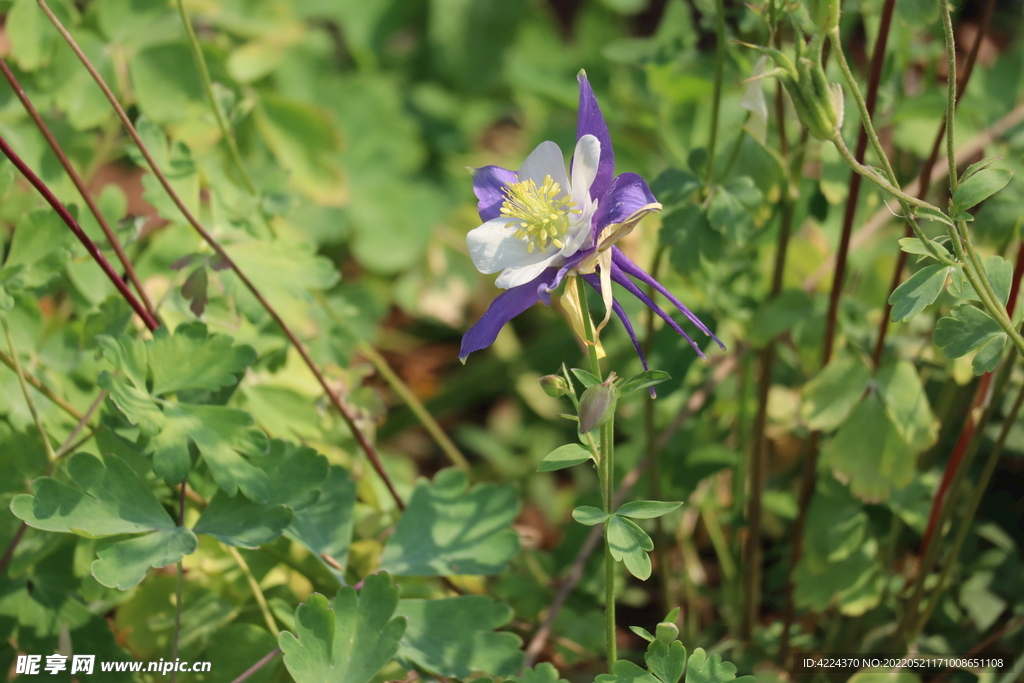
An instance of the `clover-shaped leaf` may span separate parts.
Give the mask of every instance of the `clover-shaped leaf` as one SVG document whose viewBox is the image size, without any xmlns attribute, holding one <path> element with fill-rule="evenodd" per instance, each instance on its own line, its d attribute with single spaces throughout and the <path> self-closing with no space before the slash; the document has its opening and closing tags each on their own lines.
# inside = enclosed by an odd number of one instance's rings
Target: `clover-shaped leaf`
<svg viewBox="0 0 1024 683">
<path fill-rule="evenodd" d="M 385 572 L 367 576 L 358 597 L 354 588 L 342 586 L 333 602 L 316 592 L 295 610 L 295 634 L 283 631 L 279 637 L 279 645 L 284 654 L 284 664 L 297 683 L 368 683 L 398 652 L 400 639 L 406 630 L 406 618 L 394 616 L 398 601 L 398 589 Z"/>
<path fill-rule="evenodd" d="M 595 677 L 595 683 L 659 683 L 657 678 L 634 663 L 626 660 L 618 660 L 612 665 L 612 674 L 601 674 Z"/>
<path fill-rule="evenodd" d="M 319 487 L 319 498 L 314 502 L 298 510 L 293 514 L 291 523 L 285 531 L 286 535 L 302 544 L 323 561 L 322 555 L 330 557 L 340 568 L 345 566 L 353 529 L 353 513 L 356 497 L 356 486 L 343 467 L 335 465 L 330 467 L 328 477 Z M 331 564 L 324 562 L 330 570 L 338 573 Z"/>
<path fill-rule="evenodd" d="M 490 575 L 499 573 L 519 549 L 518 534 L 510 527 L 518 511 L 518 499 L 514 487 L 480 484 L 467 490 L 468 482 L 466 475 L 458 469 L 447 469 L 438 473 L 431 483 L 420 480 L 384 551 L 381 561 L 381 568 L 394 574 L 412 576 L 441 576 L 459 574 Z"/>
<path fill-rule="evenodd" d="M 663 683 L 677 683 L 685 671 L 687 659 L 687 651 L 680 641 L 674 639 L 670 644 L 659 641 L 651 642 L 645 654 L 645 662 L 652 673 Z"/>
<path fill-rule="evenodd" d="M 68 460 L 68 473 L 74 486 L 50 477 L 42 477 L 33 483 L 33 495 L 23 494 L 15 497 L 11 504 L 12 512 L 30 526 L 49 531 L 71 533 L 89 537 L 102 537 L 124 534 L 146 534 L 128 539 L 102 544 L 92 565 L 92 573 L 101 584 L 126 590 L 140 582 L 150 568 L 173 564 L 197 548 L 197 539 L 192 531 L 177 525 L 143 481 L 126 463 L 115 457 L 100 458 L 87 453 L 78 453 Z"/>
<path fill-rule="evenodd" d="M 542 662 L 533 667 L 525 668 L 522 672 L 521 676 L 509 676 L 506 680 L 512 683 L 570 683 L 565 679 L 561 678 L 557 669 L 550 662 Z"/>
<path fill-rule="evenodd" d="M 513 610 L 486 596 L 467 595 L 449 598 L 426 600 L 401 600 L 395 613 L 408 618 L 408 625 L 402 638 L 399 652 L 400 656 L 435 674 L 465 679 L 475 671 L 485 671 L 492 675 L 505 676 L 512 674 L 519 668 L 525 655 L 521 650 L 521 639 L 513 633 L 494 631 L 510 622 Z"/>
<path fill-rule="evenodd" d="M 247 459 L 265 455 L 268 447 L 266 437 L 247 412 L 228 407 L 170 400 L 168 394 L 183 394 L 193 400 L 203 399 L 203 392 L 217 392 L 236 383 L 238 375 L 253 361 L 255 354 L 248 346 L 235 346 L 227 335 L 210 335 L 201 323 L 179 325 L 173 336 L 159 329 L 150 342 L 123 336 L 118 338 L 102 337 L 98 340 L 106 358 L 121 372 L 117 376 L 104 372 L 97 383 L 110 392 L 110 398 L 133 424 L 137 425 L 146 440 L 141 445 L 153 458 L 154 472 L 168 483 L 176 484 L 184 479 L 191 467 L 189 444 L 190 440 L 206 461 L 218 486 L 231 497 L 239 490 L 256 502 L 267 502 L 271 494 L 271 482 L 268 473 Z"/>
<path fill-rule="evenodd" d="M 607 540 L 612 557 L 617 561 L 622 561 L 630 573 L 642 580 L 649 578 L 651 573 L 651 562 L 647 552 L 653 550 L 653 542 L 647 534 L 634 522 L 624 517 L 613 515 L 608 519 Z"/>
<path fill-rule="evenodd" d="M 720 655 L 716 654 L 707 655 L 702 648 L 696 648 L 688 659 L 686 672 L 685 683 L 726 683 L 734 680 L 738 683 L 755 683 L 755 676 L 748 676 L 736 677 L 736 666 L 732 663 L 723 661 Z"/>
<path fill-rule="evenodd" d="M 949 358 L 958 358 L 974 351 L 981 349 L 975 358 L 974 371 L 977 376 L 993 368 L 999 356 L 995 351 L 1001 351 L 1005 341 L 995 341 L 1005 334 L 998 322 L 983 311 L 971 305 L 961 305 L 952 310 L 950 316 L 941 318 L 936 325 L 933 335 L 934 342 L 942 349 L 943 354 Z M 993 343 L 992 347 L 986 350 L 981 348 Z"/>
</svg>

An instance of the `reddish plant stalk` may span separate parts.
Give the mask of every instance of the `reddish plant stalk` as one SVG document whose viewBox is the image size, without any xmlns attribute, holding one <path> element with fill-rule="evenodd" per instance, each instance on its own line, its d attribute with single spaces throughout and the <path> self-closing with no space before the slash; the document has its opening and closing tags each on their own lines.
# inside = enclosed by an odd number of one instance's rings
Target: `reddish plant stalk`
<svg viewBox="0 0 1024 683">
<path fill-rule="evenodd" d="M 0 70 L 32 120 L 42 134 L 61 165 L 72 181 L 90 211 L 97 221 L 121 264 L 125 273 L 134 286 L 143 305 L 153 318 L 158 319 L 156 312 L 130 260 L 124 251 L 107 220 L 94 201 L 81 176 L 75 169 L 26 93 L 4 59 L 0 56 Z"/>
<path fill-rule="evenodd" d="M 784 610 L 784 622 L 780 645 L 779 661 L 784 662 L 789 658 L 791 628 L 794 614 L 793 597 L 793 572 L 802 554 L 803 538 L 807 513 L 815 486 L 815 473 L 819 450 L 820 433 L 814 432 L 811 436 L 802 474 L 798 513 L 794 523 L 790 561 L 787 571 Z M 830 360 L 833 352 L 840 300 L 846 272 L 849 247 L 861 186 L 861 175 L 851 172 L 850 187 L 844 211 L 844 217 L 831 292 L 823 342 L 822 367 L 826 366 Z M 896 0 L 886 0 L 883 8 L 874 51 L 872 55 L 866 100 L 868 115 L 873 117 L 881 75 Z M 867 128 L 871 121 L 862 121 L 859 132 L 854 156 L 858 163 L 863 163 L 868 143 Z"/>
<path fill-rule="evenodd" d="M 82 229 L 75 219 L 41 179 L 36 175 L 8 144 L 4 138 L 0 136 L 0 150 L 15 166 L 35 188 L 65 223 L 115 286 L 122 296 L 151 331 L 155 330 L 160 326 L 158 322 L 140 302 L 97 247 Z"/>
<path fill-rule="evenodd" d="M 120 119 L 126 131 L 135 143 L 168 196 L 193 228 L 235 274 L 282 331 L 297 351 L 341 416 L 373 467 L 384 483 L 398 508 L 404 510 L 404 503 L 391 482 L 374 447 L 356 423 L 354 415 L 328 383 L 325 376 L 313 361 L 305 347 L 276 310 L 212 235 L 206 230 L 181 199 L 155 161 L 122 107 L 105 81 L 68 31 L 53 13 L 44 0 L 37 0 L 38 5 L 71 48 L 100 88 Z"/>
</svg>

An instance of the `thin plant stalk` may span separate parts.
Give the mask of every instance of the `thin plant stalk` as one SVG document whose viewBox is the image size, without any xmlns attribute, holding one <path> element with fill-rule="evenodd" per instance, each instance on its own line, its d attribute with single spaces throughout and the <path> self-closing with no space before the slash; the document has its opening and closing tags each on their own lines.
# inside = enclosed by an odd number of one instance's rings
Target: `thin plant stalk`
<svg viewBox="0 0 1024 683">
<path fill-rule="evenodd" d="M 720 109 L 723 85 L 723 76 L 726 53 L 726 33 L 724 0 L 715 0 L 715 8 L 716 46 L 712 106 L 707 159 L 707 186 L 710 187 L 714 178 L 714 166 L 718 133 Z"/>
<path fill-rule="evenodd" d="M 297 351 L 341 416 L 359 445 L 370 461 L 371 465 L 383 481 L 398 508 L 404 510 L 404 504 L 386 471 L 374 447 L 356 423 L 354 415 L 328 383 L 324 375 L 311 358 L 306 348 L 276 310 L 212 235 L 201 224 L 175 191 L 143 141 L 115 96 L 94 66 L 44 0 L 36 0 L 38 4 L 101 89 L 120 119 L 126 131 L 135 143 L 168 196 L 190 224 L 226 265 L 230 268 L 282 331 Z"/>
<path fill-rule="evenodd" d="M 23 372 L 23 376 L 26 382 L 70 416 L 77 420 L 82 418 L 82 413 L 64 398 L 57 394 L 34 375 L 28 372 Z M 15 370 L 15 366 L 13 358 L 0 350 L 0 362 L 8 366 L 11 370 Z"/>
<path fill-rule="evenodd" d="M 651 500 L 661 500 L 661 474 L 658 453 L 655 419 L 655 401 L 649 397 L 644 402 L 645 451 L 649 464 L 649 492 Z M 663 518 L 659 517 L 654 519 L 654 556 L 657 563 L 661 582 L 662 614 L 671 610 L 674 592 L 674 577 L 666 554 L 667 540 Z M 650 357 L 654 337 L 655 315 L 653 311 L 648 311 L 645 328 L 644 351 L 645 357 Z M 660 269 L 665 253 L 664 245 L 659 245 L 655 253 L 650 272 L 652 279 L 657 280 Z M 649 284 L 646 295 L 654 302 L 658 294 L 655 288 Z"/>
<path fill-rule="evenodd" d="M 282 652 L 279 646 L 258 661 L 232 681 L 232 683 L 242 683 L 255 674 L 278 655 Z"/>
<path fill-rule="evenodd" d="M 113 231 L 107 220 L 95 202 L 82 177 L 76 170 L 44 121 L 4 59 L 0 56 L 0 70 L 31 119 L 42 135 L 76 188 L 90 212 L 95 218 L 108 242 L 114 251 L 127 276 L 133 285 L 145 309 L 153 318 L 157 319 L 156 311 L 131 262 Z"/>
<path fill-rule="evenodd" d="M 222 543 L 222 547 L 230 554 L 245 576 L 248 583 L 261 612 L 265 622 L 271 634 L 275 636 L 279 633 L 279 629 L 273 616 L 261 587 L 256 579 L 247 563 L 235 547 Z"/>
<path fill-rule="evenodd" d="M 78 421 L 66 439 L 63 445 L 57 449 L 55 456 L 58 460 L 76 447 L 73 441 L 88 423 L 91 417 L 103 402 L 108 394 L 107 390 L 103 389 L 97 396 L 92 403 Z"/>
<path fill-rule="evenodd" d="M 234 165 L 247 190 L 254 196 L 258 194 L 257 190 L 241 158 L 234 133 L 225 117 L 221 107 L 216 98 L 213 88 L 212 81 L 202 48 L 186 10 L 183 0 L 178 0 L 177 4 L 180 16 L 187 35 L 200 76 L 206 96 L 212 109 Z"/>
<path fill-rule="evenodd" d="M 617 658 L 615 611 L 615 562 L 612 556 L 608 533 L 609 524 L 605 522 L 605 595 L 606 609 L 605 614 L 607 662 L 610 671 Z M 598 468 L 601 489 L 605 512 L 611 514 L 614 509 L 614 484 L 613 419 L 609 419 L 601 428 L 600 437 L 600 456 Z M 599 380 L 603 378 L 597 353 L 596 337 L 590 315 L 583 278 L 576 276 L 575 281 L 581 310 L 586 338 L 584 342 L 587 348 L 591 371 Z"/>
<path fill-rule="evenodd" d="M 983 471 L 973 491 L 967 508 L 961 517 L 956 536 L 941 566 L 938 582 L 932 590 L 932 594 L 911 635 L 921 632 L 933 613 L 943 593 L 952 569 L 959 559 L 960 551 L 1000 458 L 1008 436 L 1024 403 L 1024 385 L 1022 385 L 1012 407 L 1006 416 L 995 444 L 990 452 Z"/>
<path fill-rule="evenodd" d="M 181 628 L 181 616 L 183 608 L 183 559 L 176 562 L 176 596 L 171 659 L 177 659 L 179 652 L 179 647 Z M 184 525 L 187 479 L 181 481 L 178 502 L 177 524 L 180 528 Z M 177 670 L 171 672 L 170 683 L 175 683 Z"/>
<path fill-rule="evenodd" d="M 57 457 L 32 398 L 19 361 L 17 355 L 17 351 L 9 327 L 6 316 L 0 318 L 8 346 L 14 363 L 14 367 L 22 392 L 47 455 L 49 464 L 55 462 Z"/>
<path fill-rule="evenodd" d="M 7 157 L 42 196 L 64 222 L 101 268 L 121 295 L 151 331 L 160 327 L 159 323 L 142 304 L 113 268 L 95 244 L 82 229 L 75 219 L 48 187 L 10 146 L 4 138 L 0 137 L 0 153 Z"/>
</svg>

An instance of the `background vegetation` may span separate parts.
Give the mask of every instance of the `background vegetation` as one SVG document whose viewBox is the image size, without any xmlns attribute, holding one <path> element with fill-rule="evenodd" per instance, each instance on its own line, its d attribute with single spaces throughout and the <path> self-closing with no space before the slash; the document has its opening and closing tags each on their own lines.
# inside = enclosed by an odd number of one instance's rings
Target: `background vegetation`
<svg viewBox="0 0 1024 683">
<path fill-rule="evenodd" d="M 708 348 L 707 363 L 641 306 L 623 299 L 655 367 L 672 375 L 652 402 L 643 391 L 619 401 L 616 430 L 621 498 L 686 502 L 661 520 L 641 521 L 654 540 L 654 576 L 644 583 L 620 573 L 618 657 L 642 664 L 647 643 L 628 625 L 652 630 L 677 605 L 679 639 L 691 653 L 686 682 L 732 680 L 716 655 L 759 680 L 848 679 L 853 671 L 800 672 L 793 655 L 806 652 L 1024 655 L 1024 426 L 1014 342 L 986 313 L 964 271 L 924 260 L 925 244 L 904 238 L 901 208 L 866 182 L 862 188 L 833 146 L 807 136 L 788 97 L 774 79 L 748 83 L 759 54 L 737 41 L 794 50 L 788 7 L 684 0 L 52 0 L 49 7 L 117 97 L 181 205 L 174 203 L 78 57 L 34 0 L 1 0 L 0 54 L 40 116 L 34 121 L 12 87 L 0 86 L 0 136 L 78 220 L 119 274 L 117 242 L 145 293 L 135 312 L 78 239 L 10 161 L 0 162 L 1 301 L 6 339 L 0 343 L 0 667 L 13 679 L 16 654 L 96 653 L 101 660 L 175 658 L 213 662 L 212 672 L 177 681 L 232 681 L 271 654 L 248 681 L 347 681 L 508 676 L 538 661 L 524 680 L 585 682 L 604 672 L 603 563 L 598 537 L 570 517 L 576 505 L 600 505 L 597 475 L 589 463 L 554 472 L 535 471 L 555 447 L 576 441 L 565 403 L 546 395 L 536 381 L 585 356 L 557 306 L 532 308 L 464 366 L 457 362 L 459 337 L 497 294 L 466 256 L 465 233 L 479 224 L 466 166 L 514 167 L 543 139 L 569 150 L 575 139 L 577 72 L 585 68 L 615 142 L 617 172 L 634 171 L 646 177 L 666 210 L 646 220 L 621 246 L 702 317 L 730 348 Z M 875 127 L 901 187 L 945 210 L 951 198 L 942 133 L 950 69 L 941 25 L 942 4 L 931 0 L 845 1 L 840 25 L 846 56 L 871 103 Z M 956 168 L 998 156 L 990 171 L 1019 169 L 1024 164 L 1024 9 L 1019 0 L 974 0 L 953 8 Z M 1003 191 L 960 211 L 997 298 L 1013 314 L 1023 261 L 1024 183 L 1006 171 Z M 276 648 L 279 629 L 298 634 L 301 648 L 328 641 L 326 604 L 343 586 L 359 585 L 361 613 L 351 588 L 334 605 L 338 628 L 356 627 L 360 665 L 319 670 L 316 658 L 286 668 Z M 605 331 L 608 365 L 622 377 L 641 370 L 622 327 Z M 899 680 L 1016 681 L 1009 669 L 905 672 Z M 110 233 L 86 206 L 39 125 L 43 122 L 91 192 Z M 860 115 L 847 85 L 843 137 L 856 150 Z M 829 81 L 843 82 L 837 59 L 825 50 Z M 929 237 L 944 233 L 939 220 L 922 220 Z M 814 30 L 804 8 L 793 6 L 799 26 Z M 894 287 L 913 276 L 914 287 L 890 300 Z M 407 617 L 404 634 L 387 625 L 392 615 Z M 132 680 L 132 674 L 97 674 L 97 680 Z M 661 683 L 675 675 L 646 662 Z M 616 668 L 617 679 L 653 675 Z M 231 266 L 252 278 L 261 301 Z M 376 457 L 394 490 L 373 470 Z"/>
</svg>

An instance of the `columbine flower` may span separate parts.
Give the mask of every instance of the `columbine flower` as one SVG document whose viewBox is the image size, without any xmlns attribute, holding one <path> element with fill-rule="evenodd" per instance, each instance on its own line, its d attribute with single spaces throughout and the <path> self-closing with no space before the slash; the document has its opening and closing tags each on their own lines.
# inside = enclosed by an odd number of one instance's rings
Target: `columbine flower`
<svg viewBox="0 0 1024 683">
<path fill-rule="evenodd" d="M 473 170 L 473 183 L 482 225 L 468 233 L 467 242 L 474 265 L 484 274 L 500 273 L 495 284 L 506 291 L 494 300 L 485 314 L 463 337 L 459 359 L 464 362 L 470 353 L 488 347 L 505 324 L 538 301 L 550 305 L 550 294 L 566 278 L 581 277 L 602 295 L 607 313 L 599 330 L 614 312 L 623 323 L 646 370 L 647 364 L 631 324 L 623 309 L 612 297 L 611 282 L 615 282 L 642 301 L 687 340 L 701 358 L 706 357 L 685 331 L 644 293 L 631 278 L 656 289 L 702 331 L 724 347 L 708 328 L 656 280 L 630 260 L 615 244 L 635 227 L 642 217 L 661 208 L 642 177 L 628 172 L 614 177 L 614 157 L 608 129 L 585 74 L 581 70 L 577 141 L 568 177 L 561 149 L 551 141 L 541 143 L 526 159 L 517 173 L 494 165 Z M 571 280 L 562 299 L 570 311 L 579 309 Z"/>
</svg>

